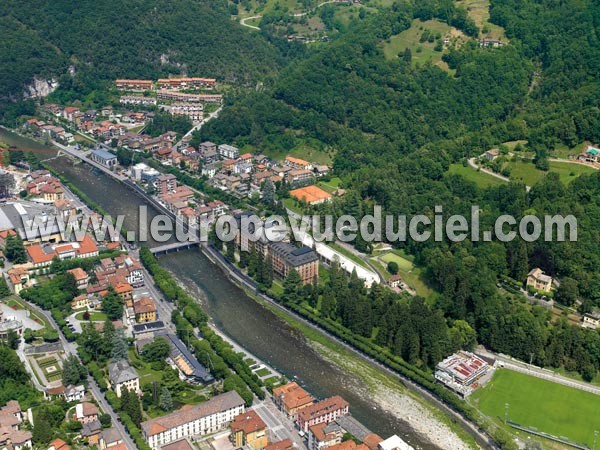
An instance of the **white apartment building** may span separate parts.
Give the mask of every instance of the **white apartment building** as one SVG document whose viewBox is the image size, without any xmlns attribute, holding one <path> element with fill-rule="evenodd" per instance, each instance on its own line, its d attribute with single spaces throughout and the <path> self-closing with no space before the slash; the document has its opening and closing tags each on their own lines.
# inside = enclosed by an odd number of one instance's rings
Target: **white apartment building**
<svg viewBox="0 0 600 450">
<path fill-rule="evenodd" d="M 200 436 L 215 433 L 226 428 L 236 416 L 243 413 L 245 409 L 245 402 L 235 390 L 216 396 L 202 404 L 191 406 L 187 405 L 171 414 L 142 422 L 141 426 L 143 435 L 149 446 L 154 450 L 172 442 L 191 436 Z"/>
</svg>

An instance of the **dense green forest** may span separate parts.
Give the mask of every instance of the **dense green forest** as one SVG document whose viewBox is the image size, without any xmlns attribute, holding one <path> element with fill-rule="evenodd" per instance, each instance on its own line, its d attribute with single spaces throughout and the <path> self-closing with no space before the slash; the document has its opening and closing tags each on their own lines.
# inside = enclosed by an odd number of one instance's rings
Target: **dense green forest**
<svg viewBox="0 0 600 450">
<path fill-rule="evenodd" d="M 501 214 L 511 214 L 518 219 L 526 214 L 575 214 L 579 224 L 578 243 L 516 242 L 508 243 L 434 242 L 397 244 L 413 255 L 438 293 L 430 300 L 449 322 L 434 332 L 446 336 L 455 321 L 465 321 L 477 332 L 477 340 L 490 348 L 544 365 L 576 370 L 589 380 L 600 370 L 600 334 L 568 325 L 565 318 L 554 322 L 546 311 L 528 304 L 521 298 L 497 289 L 498 278 L 507 276 L 521 282 L 531 268 L 538 267 L 566 282 L 558 296 L 571 304 L 579 300 L 582 313 L 600 305 L 600 285 L 595 274 L 600 262 L 599 236 L 600 222 L 600 175 L 583 176 L 566 187 L 551 173 L 528 193 L 523 185 L 512 183 L 483 190 L 461 177 L 448 174 L 449 165 L 509 140 L 528 139 L 527 149 L 534 152 L 539 167 L 558 145 L 572 146 L 583 141 L 600 141 L 600 44 L 598 37 L 600 6 L 594 1 L 491 0 L 491 21 L 504 27 L 511 44 L 500 48 L 485 48 L 472 41 L 443 55 L 450 72 L 433 65 L 414 66 L 410 53 L 401 52 L 397 59 L 385 60 L 381 43 L 408 27 L 414 17 L 436 18 L 450 22 L 463 15 L 451 2 L 432 0 L 415 7 L 396 2 L 391 9 L 358 19 L 327 46 L 320 47 L 304 60 L 287 68 L 268 95 L 249 94 L 201 130 L 199 138 L 251 146 L 260 150 L 291 149 L 310 138 L 337 149 L 333 168 L 353 192 L 340 200 L 314 208 L 319 213 L 363 215 L 379 203 L 389 214 L 431 214 L 434 205 L 442 205 L 446 214 L 469 214 L 471 205 L 481 206 L 484 230 L 492 228 L 492 219 Z M 375 323 L 384 322 L 375 339 L 418 365 L 430 366 L 451 349 L 436 345 L 414 351 L 424 319 L 413 323 L 414 330 L 400 335 L 414 338 L 414 342 L 397 340 L 396 326 L 410 311 L 379 309 L 365 293 L 364 302 L 352 295 L 346 298 L 339 291 L 323 295 L 328 309 L 320 314 L 336 318 L 362 336 L 370 336 Z M 349 311 L 361 320 L 347 320 Z M 472 25 L 464 22 L 463 31 Z"/>
<path fill-rule="evenodd" d="M 55 78 L 60 83 L 59 98 L 65 101 L 76 99 L 96 100 L 99 105 L 106 100 L 105 89 L 114 78 L 156 78 L 170 73 L 212 77 L 238 85 L 248 85 L 274 75 L 289 55 L 302 48 L 283 47 L 281 43 L 245 29 L 230 19 L 226 3 L 221 1 L 167 0 L 135 0 L 124 3 L 113 0 L 98 2 L 88 0 L 78 1 L 62 0 L 58 1 L 38 0 L 26 3 L 15 0 L 7 0 L 0 3 L 0 25 L 3 31 L 0 53 L 0 100 L 4 105 L 8 99 L 19 100 L 25 87 L 36 76 L 41 79 Z M 69 67 L 76 76 L 70 76 Z"/>
</svg>

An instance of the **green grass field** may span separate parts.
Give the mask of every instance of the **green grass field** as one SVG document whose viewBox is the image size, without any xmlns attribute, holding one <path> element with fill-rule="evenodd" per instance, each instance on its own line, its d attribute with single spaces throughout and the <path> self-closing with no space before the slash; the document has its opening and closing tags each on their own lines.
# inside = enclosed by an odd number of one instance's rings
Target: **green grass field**
<svg viewBox="0 0 600 450">
<path fill-rule="evenodd" d="M 564 436 L 575 442 L 593 445 L 593 431 L 598 429 L 598 421 L 600 417 L 600 397 L 596 395 L 509 370 L 499 369 L 489 383 L 479 390 L 474 392 L 470 401 L 476 405 L 483 413 L 499 421 L 503 421 L 505 412 L 505 404 L 509 403 L 509 420 L 526 427 L 534 427 L 538 430 L 557 436 Z"/>
<path fill-rule="evenodd" d="M 387 263 L 394 260 L 398 265 L 399 269 L 398 273 L 407 284 L 416 291 L 416 294 L 426 299 L 432 298 L 434 291 L 431 287 L 426 284 L 422 275 L 422 268 L 415 266 L 408 256 L 404 256 L 402 250 L 392 250 L 377 257 L 371 260 L 375 263 L 387 274 Z"/>
<path fill-rule="evenodd" d="M 508 166 L 511 171 L 510 179 L 523 182 L 530 187 L 545 177 L 547 173 L 552 172 L 558 173 L 560 180 L 567 185 L 580 175 L 586 173 L 592 173 L 596 171 L 594 168 L 574 163 L 550 161 L 550 171 L 546 172 L 537 169 L 533 163 L 520 161 L 509 161 Z"/>
<path fill-rule="evenodd" d="M 448 173 L 460 175 L 467 179 L 476 183 L 478 187 L 484 189 L 490 187 L 499 185 L 505 183 L 505 182 L 497 178 L 485 173 L 476 170 L 470 166 L 465 167 L 459 163 L 454 163 L 456 164 L 451 164 Z"/>
<path fill-rule="evenodd" d="M 437 65 L 445 70 L 449 70 L 447 64 L 440 59 L 445 51 L 435 51 L 436 42 L 419 42 L 424 31 L 428 30 L 435 35 L 439 34 L 442 38 L 446 37 L 463 39 L 461 32 L 446 24 L 437 20 L 431 20 L 423 22 L 415 18 L 410 28 L 397 35 L 391 37 L 388 42 L 384 43 L 383 49 L 386 59 L 393 59 L 404 53 L 406 48 L 410 48 L 412 56 L 412 60 L 413 64 L 423 64 L 430 62 Z"/>
<path fill-rule="evenodd" d="M 340 178 L 335 177 L 330 180 L 326 182 L 322 181 L 317 182 L 317 186 L 330 193 L 332 193 L 339 188 L 341 182 Z"/>
<path fill-rule="evenodd" d="M 489 22 L 490 15 L 489 10 L 490 4 L 490 0 L 458 0 L 454 3 L 458 7 L 463 7 L 467 10 L 469 15 L 475 22 L 482 32 L 482 38 L 498 39 L 503 41 L 507 41 L 503 28 Z"/>
<path fill-rule="evenodd" d="M 105 313 L 96 311 L 93 311 L 89 313 L 89 320 L 92 321 L 104 321 L 108 318 L 107 317 Z M 77 320 L 82 321 L 84 320 L 83 315 L 84 317 L 85 311 L 76 314 L 75 317 Z"/>
</svg>

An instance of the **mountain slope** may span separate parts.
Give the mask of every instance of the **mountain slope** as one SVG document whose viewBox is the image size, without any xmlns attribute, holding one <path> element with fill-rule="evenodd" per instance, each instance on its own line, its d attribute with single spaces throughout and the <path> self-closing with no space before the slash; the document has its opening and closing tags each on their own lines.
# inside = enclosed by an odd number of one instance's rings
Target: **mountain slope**
<svg viewBox="0 0 600 450">
<path fill-rule="evenodd" d="M 36 0 L 25 3 L 15 0 L 5 0 L 0 6 L 3 34 L 0 49 L 0 98 L 17 97 L 34 76 L 58 78 L 65 75 L 68 66 L 72 65 L 80 82 L 79 89 L 84 90 L 117 77 L 155 77 L 184 72 L 190 75 L 213 76 L 223 81 L 245 84 L 275 74 L 283 60 L 278 50 L 260 35 L 246 30 L 230 19 L 225 4 L 217 1 L 175 0 L 132 0 L 124 3 L 116 0 L 95 1 L 91 0 Z"/>
</svg>

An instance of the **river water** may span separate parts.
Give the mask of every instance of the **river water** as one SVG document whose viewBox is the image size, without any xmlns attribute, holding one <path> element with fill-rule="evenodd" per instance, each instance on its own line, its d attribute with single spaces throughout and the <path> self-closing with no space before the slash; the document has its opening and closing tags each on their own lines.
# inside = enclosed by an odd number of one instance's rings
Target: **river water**
<svg viewBox="0 0 600 450">
<path fill-rule="evenodd" d="M 270 311 L 254 301 L 228 279 L 222 271 L 208 260 L 198 249 L 169 254 L 160 257 L 161 264 L 172 272 L 202 304 L 216 326 L 246 349 L 288 377 L 297 379 L 312 394 L 321 398 L 333 395 L 340 395 L 350 403 L 350 411 L 357 419 L 374 432 L 384 437 L 397 434 L 417 448 L 432 450 L 438 448 L 412 430 L 406 422 L 382 410 L 375 400 L 365 395 L 361 380 L 354 374 L 348 373 L 325 359 L 311 347 L 304 337 Z M 61 157 L 48 162 L 111 215 L 122 214 L 126 216 L 124 226 L 130 230 L 138 228 L 138 207 L 145 202 L 126 188 L 105 175 L 98 173 L 85 164 L 74 165 L 65 158 Z M 32 147 L 31 142 L 0 128 L 0 140 L 16 146 Z M 149 207 L 148 219 L 158 213 Z"/>
</svg>

